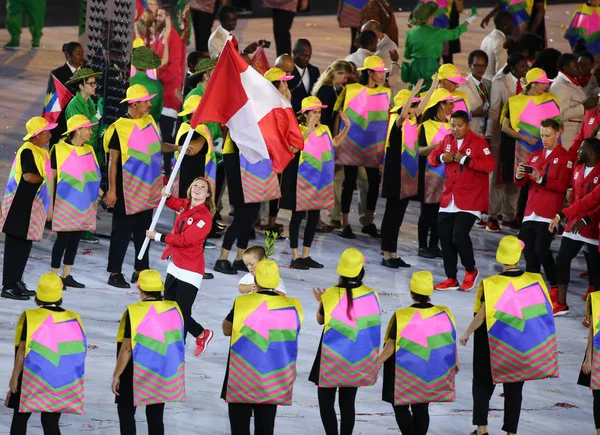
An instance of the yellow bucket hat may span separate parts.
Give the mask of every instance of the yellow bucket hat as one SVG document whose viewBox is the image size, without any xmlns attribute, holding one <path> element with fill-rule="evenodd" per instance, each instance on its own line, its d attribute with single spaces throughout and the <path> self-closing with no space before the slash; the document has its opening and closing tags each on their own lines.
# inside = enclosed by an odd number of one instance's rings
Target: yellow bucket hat
<svg viewBox="0 0 600 435">
<path fill-rule="evenodd" d="M 337 273 L 341 276 L 352 278 L 358 276 L 364 265 L 365 261 L 364 255 L 357 249 L 353 248 L 347 248 L 342 254 L 338 263 L 337 269 Z"/>
<path fill-rule="evenodd" d="M 396 112 L 402 109 L 402 108 L 406 103 L 411 93 L 411 91 L 407 89 L 402 89 L 404 90 L 399 91 L 394 98 L 393 103 L 394 101 L 394 106 L 391 110 L 391 112 Z M 415 97 L 411 103 L 416 103 L 423 99 L 419 97 Z"/>
<path fill-rule="evenodd" d="M 365 60 L 362 67 L 357 68 L 358 71 L 366 70 L 381 71 L 388 71 L 381 57 L 377 56 L 368 56 Z"/>
<path fill-rule="evenodd" d="M 134 39 L 133 43 L 132 48 L 133 49 L 139 48 L 145 46 L 143 39 L 138 37 L 139 38 Z"/>
<path fill-rule="evenodd" d="M 264 77 L 271 82 L 278 81 L 288 81 L 293 79 L 293 76 L 290 76 L 285 73 L 282 69 L 278 68 L 270 68 L 264 75 Z"/>
<path fill-rule="evenodd" d="M 126 102 L 131 103 L 142 101 L 146 101 L 151 99 L 157 94 L 149 94 L 148 90 L 143 85 L 138 84 L 131 86 L 127 89 L 126 96 L 121 102 L 122 103 Z"/>
<path fill-rule="evenodd" d="M 24 141 L 26 141 L 35 136 L 36 136 L 43 131 L 51 130 L 55 128 L 58 124 L 54 123 L 50 123 L 44 118 L 40 116 L 37 116 L 30 119 L 26 124 L 26 128 L 27 134 L 23 138 Z"/>
<path fill-rule="evenodd" d="M 412 292 L 420 295 L 427 296 L 432 295 L 434 288 L 433 276 L 431 272 L 427 271 L 417 271 L 412 274 L 409 286 L 411 291 Z"/>
<path fill-rule="evenodd" d="M 147 269 L 140 272 L 138 280 L 138 285 L 141 290 L 145 292 L 160 292 L 164 291 L 164 285 L 160 274 L 157 270 Z"/>
<path fill-rule="evenodd" d="M 527 72 L 526 77 L 526 85 L 533 83 L 545 83 L 550 84 L 553 82 L 547 76 L 546 72 L 540 68 L 532 68 Z"/>
<path fill-rule="evenodd" d="M 276 263 L 271 260 L 263 259 L 257 264 L 255 274 L 255 278 L 256 282 L 261 288 L 266 289 L 275 289 L 280 283 L 280 276 L 278 267 Z"/>
<path fill-rule="evenodd" d="M 63 136 L 82 128 L 94 126 L 100 123 L 98 122 L 92 123 L 85 115 L 77 114 L 68 119 L 67 124 L 67 131 L 63 135 Z"/>
<path fill-rule="evenodd" d="M 496 259 L 500 264 L 507 265 L 511 265 L 518 264 L 521 257 L 522 251 L 524 248 L 524 244 L 521 240 L 514 236 L 505 236 L 500 240 L 496 254 Z"/>
<path fill-rule="evenodd" d="M 61 279 L 57 274 L 51 273 L 46 273 L 39 278 L 37 289 L 37 294 L 36 296 L 39 301 L 47 303 L 55 303 L 59 301 L 62 297 L 62 293 L 63 283 Z"/>
<path fill-rule="evenodd" d="M 440 81 L 445 79 L 457 84 L 467 83 L 467 79 L 463 77 L 460 72 L 455 65 L 451 64 L 444 64 L 439 67 L 438 72 L 438 78 Z"/>
<path fill-rule="evenodd" d="M 303 99 L 300 113 L 305 113 L 305 112 L 319 108 L 326 108 L 329 106 L 322 104 L 322 103 L 319 98 L 318 98 L 314 96 L 310 96 Z"/>
<path fill-rule="evenodd" d="M 182 111 L 177 114 L 180 116 L 184 116 L 192 114 L 197 110 L 201 101 L 202 97 L 198 95 L 192 95 L 184 101 L 183 107 Z"/>
<path fill-rule="evenodd" d="M 433 107 L 437 104 L 443 101 L 453 101 L 453 97 L 451 93 L 446 89 L 438 88 L 433 93 L 425 109 L 425 110 L 429 109 Z"/>
</svg>

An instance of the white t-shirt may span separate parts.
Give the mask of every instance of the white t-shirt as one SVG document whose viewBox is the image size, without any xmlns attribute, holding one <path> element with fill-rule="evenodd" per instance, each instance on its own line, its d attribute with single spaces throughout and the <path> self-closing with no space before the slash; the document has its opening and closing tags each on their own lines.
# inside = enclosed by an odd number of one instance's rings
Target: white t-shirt
<svg viewBox="0 0 600 435">
<path fill-rule="evenodd" d="M 246 273 L 240 280 L 238 284 L 239 285 L 250 285 L 255 283 L 255 277 L 250 273 Z M 280 278 L 280 282 L 278 286 L 273 290 L 286 294 L 286 288 L 284 282 L 282 278 Z"/>
</svg>

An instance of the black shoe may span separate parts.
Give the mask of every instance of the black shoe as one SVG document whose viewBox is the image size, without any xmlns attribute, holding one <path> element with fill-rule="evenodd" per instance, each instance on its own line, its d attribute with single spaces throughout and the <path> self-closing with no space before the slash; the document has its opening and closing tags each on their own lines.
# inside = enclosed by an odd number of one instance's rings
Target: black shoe
<svg viewBox="0 0 600 435">
<path fill-rule="evenodd" d="M 399 257 L 398 257 L 394 259 L 398 265 L 398 267 L 403 268 L 410 268 L 411 266 L 411 265 L 407 263 Z"/>
<path fill-rule="evenodd" d="M 381 238 L 381 235 L 374 224 L 369 224 L 362 227 L 362 233 L 367 234 L 372 237 L 377 238 Z"/>
<path fill-rule="evenodd" d="M 127 283 L 122 273 L 117 273 L 115 274 L 111 274 L 108 280 L 108 284 L 114 287 L 121 288 L 129 288 L 131 287 L 129 283 Z"/>
<path fill-rule="evenodd" d="M 133 284 L 136 284 L 138 282 L 139 278 L 139 273 L 136 271 L 135 270 L 132 274 L 130 282 Z"/>
<path fill-rule="evenodd" d="M 303 258 L 299 257 L 297 258 L 292 260 L 290 264 L 290 267 L 294 269 L 301 270 L 309 270 L 309 266 L 306 263 Z"/>
<path fill-rule="evenodd" d="M 382 259 L 381 264 L 383 266 L 389 268 L 395 269 L 399 268 L 399 264 L 395 261 L 397 259 L 393 258 L 389 258 L 391 259 Z"/>
<path fill-rule="evenodd" d="M 215 232 L 211 232 L 208 236 L 209 239 L 219 239 L 223 236 L 222 235 L 220 232 L 214 231 Z"/>
<path fill-rule="evenodd" d="M 76 281 L 71 275 L 66 276 L 68 277 L 62 277 L 63 285 L 67 287 L 78 288 L 85 288 L 85 285 Z"/>
<path fill-rule="evenodd" d="M 0 295 L 2 298 L 6 298 L 16 300 L 28 300 L 31 298 L 28 296 L 23 294 L 16 288 L 8 288 L 4 287 Z"/>
<path fill-rule="evenodd" d="M 418 255 L 420 257 L 428 259 L 432 259 L 436 258 L 436 256 L 434 252 L 433 252 L 428 248 L 419 248 Z"/>
<path fill-rule="evenodd" d="M 308 267 L 318 269 L 324 268 L 324 265 L 317 262 L 310 257 L 307 257 L 303 259 L 303 261 Z"/>
<path fill-rule="evenodd" d="M 248 272 L 248 270 L 242 259 L 238 260 L 234 260 L 234 261 L 232 264 L 233 268 L 240 271 L 244 272 Z"/>
<path fill-rule="evenodd" d="M 343 238 L 348 239 L 356 239 L 356 237 L 351 228 L 350 225 L 346 225 L 348 226 L 344 226 L 337 234 Z"/>
<path fill-rule="evenodd" d="M 438 247 L 433 247 L 435 248 L 429 248 L 430 251 L 434 254 L 436 258 L 443 258 L 442 250 Z"/>
<path fill-rule="evenodd" d="M 19 281 L 16 285 L 17 290 L 22 294 L 26 296 L 36 296 L 36 291 L 30 290 L 28 289 L 26 285 L 23 281 Z"/>
<path fill-rule="evenodd" d="M 469 435 L 478 435 L 477 432 L 477 430 L 472 431 L 474 432 L 469 433 Z M 485 432 L 487 433 L 482 434 L 485 435 L 489 435 L 489 433 Z"/>
<path fill-rule="evenodd" d="M 217 260 L 214 267 L 212 268 L 217 272 L 219 272 L 224 274 L 233 275 L 237 274 L 237 270 L 233 268 L 229 260 Z"/>
<path fill-rule="evenodd" d="M 214 279 L 214 275 L 212 273 L 206 272 L 205 273 L 203 277 L 204 280 L 209 280 Z"/>
</svg>

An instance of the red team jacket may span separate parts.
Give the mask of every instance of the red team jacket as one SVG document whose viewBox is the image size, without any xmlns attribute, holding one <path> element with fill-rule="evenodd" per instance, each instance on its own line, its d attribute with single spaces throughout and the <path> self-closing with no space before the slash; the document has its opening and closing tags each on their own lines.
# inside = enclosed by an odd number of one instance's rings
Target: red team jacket
<svg viewBox="0 0 600 435">
<path fill-rule="evenodd" d="M 539 171 L 542 177 L 542 182 L 538 184 L 530 174 L 526 174 L 522 179 L 515 178 L 515 183 L 522 187 L 529 185 L 529 190 L 528 199 L 524 216 L 526 217 L 534 213 L 538 216 L 549 219 L 553 219 L 562 209 L 564 202 L 565 194 L 571 182 L 573 163 L 570 154 L 560 144 L 544 159 L 546 150 L 543 148 L 531 154 L 526 164 L 535 168 Z"/>
<path fill-rule="evenodd" d="M 600 122 L 600 113 L 597 107 L 586 111 L 584 117 L 581 127 L 578 132 L 569 148 L 569 153 L 572 157 L 575 162 L 577 158 L 577 152 L 581 145 L 584 140 L 592 136 L 593 131 Z"/>
<path fill-rule="evenodd" d="M 597 164 L 587 176 L 584 178 L 585 165 L 579 165 L 575 168 L 571 185 L 572 189 L 571 199 L 570 203 L 573 204 L 580 200 L 600 185 L 600 164 Z M 581 236 L 592 239 L 599 239 L 600 207 L 595 210 L 591 210 L 584 216 L 589 223 L 580 232 Z M 565 231 L 570 231 L 572 227 L 581 217 L 571 216 L 568 220 Z"/>
<path fill-rule="evenodd" d="M 167 245 L 162 255 L 162 259 L 166 259 L 170 256 L 174 264 L 179 268 L 204 275 L 205 271 L 204 248 L 204 243 L 212 227 L 212 216 L 209 210 L 205 204 L 194 207 L 190 209 L 190 200 L 186 198 L 176 198 L 172 196 L 167 199 L 166 204 L 169 208 L 177 212 L 175 223 L 172 232 L 164 237 L 164 241 Z"/>
<path fill-rule="evenodd" d="M 453 196 L 456 206 L 462 210 L 487 212 L 489 203 L 489 174 L 495 169 L 495 162 L 487 141 L 470 130 L 465 137 L 460 152 L 458 148 L 458 144 L 453 135 L 447 135 L 427 158 L 430 165 L 436 167 L 442 165 L 441 155 L 445 153 L 454 153 L 459 152 L 467 156 L 463 164 L 453 162 L 445 163 L 446 169 L 446 177 L 440 207 L 447 207 L 450 203 Z"/>
</svg>

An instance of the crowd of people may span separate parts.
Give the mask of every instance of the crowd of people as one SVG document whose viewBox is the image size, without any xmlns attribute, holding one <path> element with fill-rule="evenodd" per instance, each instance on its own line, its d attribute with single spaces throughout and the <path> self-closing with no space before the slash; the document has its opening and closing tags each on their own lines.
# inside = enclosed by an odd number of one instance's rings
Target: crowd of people
<svg viewBox="0 0 600 435">
<path fill-rule="evenodd" d="M 278 56 L 272 69 L 265 64 L 268 41 L 256 41 L 242 49 L 236 37 L 237 10 L 228 4 L 192 2 L 190 8 L 197 50 L 186 55 L 187 12 L 151 1 L 138 11 L 130 83 L 123 101 L 123 116 L 111 125 L 102 125 L 102 100 L 95 95 L 100 74 L 85 66 L 83 47 L 74 41 L 63 46 L 66 63 L 50 73 L 74 95 L 54 123 L 41 116 L 30 119 L 9 176 L 0 221 L 5 236 L 2 298 L 22 300 L 34 299 L 39 308 L 25 311 L 18 322 L 8 405 L 15 409 L 11 434 L 25 433 L 30 412 L 41 412 L 45 434 L 59 434 L 60 412 L 82 413 L 86 334 L 79 314 L 61 308 L 63 289 L 86 287 L 72 276 L 79 242 L 99 243 L 94 235 L 99 204 L 113 214 L 107 263 L 108 285 L 119 288 L 139 287 L 140 302 L 127 306 L 117 334 L 118 356 L 112 382 L 122 434 L 135 433 L 135 407 L 145 405 L 150 434 L 163 434 L 164 403 L 185 400 L 185 342 L 188 331 L 195 339 L 195 357 L 203 354 L 215 334 L 192 318 L 192 306 L 204 280 L 216 278 L 206 270 L 204 250 L 217 247 L 208 240 L 224 239 L 213 271 L 222 274 L 246 273 L 238 283 L 239 295 L 221 327 L 231 342 L 221 397 L 228 403 L 232 434 L 248 434 L 252 414 L 256 434 L 274 434 L 277 405 L 291 405 L 303 311 L 299 300 L 288 296 L 277 266 L 262 246 L 248 246 L 260 227 L 268 237 L 286 240 L 277 220 L 279 209 L 291 210 L 288 234 L 293 270 L 326 268 L 310 255 L 316 232 L 333 233 L 349 242 L 356 237 L 348 216 L 357 189 L 360 231 L 378 242 L 382 251 L 381 268 L 411 268 L 398 253 L 398 236 L 410 201 L 419 202 L 418 256 L 426 260 L 442 257 L 446 279 L 434 284 L 431 272 L 415 271 L 410 282 L 411 306 L 395 312 L 382 340 L 378 291 L 364 285 L 364 254 L 351 246 L 342 253 L 337 266 L 338 284 L 328 289 L 312 289 L 319 306 L 316 320 L 325 327 L 309 379 L 317 385 L 321 420 L 326 434 L 353 433 L 357 388 L 374 384 L 383 366 L 383 401 L 391 403 L 402 434 L 426 434 L 429 426 L 428 403 L 455 400 L 455 374 L 459 370 L 457 344 L 465 345 L 474 333 L 473 435 L 486 435 L 489 400 L 497 383 L 505 386 L 504 432 L 517 433 L 524 381 L 559 376 L 554 316 L 566 315 L 570 265 L 583 248 L 589 285 L 585 295 L 589 338 L 579 383 L 593 388 L 595 426 L 600 434 L 600 372 L 596 320 L 600 312 L 600 113 L 600 50 L 585 30 L 600 12 L 600 3 L 592 0 L 577 9 L 565 34 L 573 49 L 565 54 L 546 46 L 545 1 L 527 1 L 519 11 L 497 7 L 481 23 L 495 25 L 463 68 L 452 63 L 461 37 L 477 17 L 475 10 L 462 24 L 463 2 L 421 2 L 411 11 L 401 63 L 395 14 L 386 0 L 367 0 L 357 13 L 355 2 L 341 2 L 339 25 L 351 28 L 351 53 L 321 71 L 311 63 L 312 49 L 309 39 L 286 41 L 295 11 L 306 8 L 307 1 L 271 2 Z M 245 155 L 224 124 L 193 122 L 225 45 L 230 46 L 264 77 L 263 86 L 297 114 L 300 147 L 289 144 L 294 157 L 279 173 L 274 170 L 274 158 L 253 159 Z M 481 280 L 470 235 L 475 226 L 489 232 L 515 232 L 502 238 L 495 255 L 504 272 Z M 433 291 L 476 290 L 474 317 L 459 339 L 451 310 L 431 303 Z M 49 274 L 42 275 L 35 292 L 26 287 L 23 275 L 34 242 L 42 239 L 46 227 L 56 233 Z M 177 216 L 169 234 L 150 229 L 153 214 L 162 197 Z M 166 245 L 161 259 L 168 261 L 164 282 L 142 247 L 147 239 Z M 130 281 L 122 268 L 132 239 L 136 258 Z M 380 231 L 374 219 L 378 198 L 386 200 Z M 227 225 L 221 200 L 227 190 L 233 220 Z M 563 236 L 556 256 L 550 247 L 557 232 Z M 338 393 L 341 427 L 333 408 Z M 303 247 L 299 250 L 300 228 L 304 219 Z M 216 15 L 220 25 L 208 33 Z M 459 282 L 458 259 L 465 271 Z"/>
</svg>

